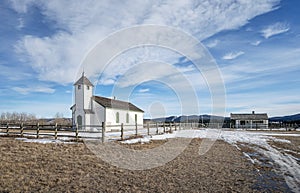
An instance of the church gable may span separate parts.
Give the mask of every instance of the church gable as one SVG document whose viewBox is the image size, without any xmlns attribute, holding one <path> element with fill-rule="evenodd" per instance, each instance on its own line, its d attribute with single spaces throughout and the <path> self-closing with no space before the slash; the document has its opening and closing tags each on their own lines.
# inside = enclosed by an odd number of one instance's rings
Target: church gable
<svg viewBox="0 0 300 193">
<path fill-rule="evenodd" d="M 77 82 L 73 85 L 81 85 L 94 86 L 90 81 L 90 80 L 83 75 L 82 76 L 78 81 L 75 81 Z"/>
</svg>

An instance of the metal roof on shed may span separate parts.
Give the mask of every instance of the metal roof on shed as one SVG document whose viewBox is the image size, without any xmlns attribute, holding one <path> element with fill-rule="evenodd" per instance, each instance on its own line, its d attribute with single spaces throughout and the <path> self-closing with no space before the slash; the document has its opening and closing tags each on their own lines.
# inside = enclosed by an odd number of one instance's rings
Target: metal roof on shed
<svg viewBox="0 0 300 193">
<path fill-rule="evenodd" d="M 234 120 L 267 120 L 268 118 L 268 117 L 267 113 L 256 113 L 258 114 L 254 113 L 256 114 L 251 113 L 247 114 L 235 114 L 231 113 L 230 116 L 231 119 Z"/>
</svg>

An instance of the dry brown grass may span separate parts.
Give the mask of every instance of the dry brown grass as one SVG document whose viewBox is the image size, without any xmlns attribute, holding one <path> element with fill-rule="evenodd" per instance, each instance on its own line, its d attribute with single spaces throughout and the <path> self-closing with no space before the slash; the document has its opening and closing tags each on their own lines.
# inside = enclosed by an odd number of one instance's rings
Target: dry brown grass
<svg viewBox="0 0 300 193">
<path fill-rule="evenodd" d="M 258 182 L 258 174 L 252 164 L 234 147 L 222 141 L 217 141 L 209 151 L 204 156 L 199 156 L 198 152 L 201 139 L 193 139 L 191 143 L 188 147 L 182 154 L 172 161 L 163 166 L 149 170 L 139 171 L 133 171 L 122 169 L 112 166 L 98 158 L 86 147 L 84 143 L 72 144 L 47 144 L 27 143 L 10 138 L 2 138 L 0 140 L 0 163 L 0 192 L 129 192 L 235 192 L 243 192 L 264 191 L 264 189 L 254 189 Z M 143 149 L 159 145 L 163 141 L 153 141 L 149 144 L 141 144 L 131 145 L 130 148 Z"/>
</svg>

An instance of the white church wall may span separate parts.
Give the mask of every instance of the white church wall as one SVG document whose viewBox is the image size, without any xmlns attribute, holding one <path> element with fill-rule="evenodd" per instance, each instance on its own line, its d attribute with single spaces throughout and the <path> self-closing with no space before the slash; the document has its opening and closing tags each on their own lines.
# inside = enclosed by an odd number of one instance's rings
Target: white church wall
<svg viewBox="0 0 300 193">
<path fill-rule="evenodd" d="M 136 128 L 133 126 L 129 127 L 125 125 L 135 125 L 135 116 L 137 116 L 137 124 L 139 125 L 143 124 L 143 113 L 141 112 L 131 111 L 119 109 L 114 109 L 106 108 L 106 124 L 108 125 L 107 129 L 108 131 L 113 130 L 120 130 L 120 126 L 110 127 L 108 126 L 111 125 L 121 125 L 122 122 L 124 124 L 125 130 L 127 129 L 131 129 Z M 119 113 L 119 119 L 117 123 L 117 120 L 117 113 Z M 127 112 L 129 116 L 128 123 L 127 121 Z"/>
<path fill-rule="evenodd" d="M 97 103 L 98 102 L 93 101 L 93 109 L 94 113 L 91 120 L 92 125 L 102 125 L 102 122 L 106 121 L 105 120 L 105 108 Z"/>
</svg>

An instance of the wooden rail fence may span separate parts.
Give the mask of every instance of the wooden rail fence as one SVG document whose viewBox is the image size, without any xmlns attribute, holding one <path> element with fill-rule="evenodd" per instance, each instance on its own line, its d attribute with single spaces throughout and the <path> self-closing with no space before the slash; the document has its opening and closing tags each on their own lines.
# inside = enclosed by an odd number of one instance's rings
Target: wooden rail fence
<svg viewBox="0 0 300 193">
<path fill-rule="evenodd" d="M 145 135 L 153 135 L 162 134 L 168 132 L 172 132 L 177 130 L 186 129 L 197 128 L 200 126 L 196 123 L 153 123 L 128 125 L 123 123 L 116 125 L 108 125 L 104 122 L 100 125 L 60 125 L 56 123 L 54 124 L 23 124 L 25 123 L 17 124 L 0 124 L 0 134 L 8 136 L 21 136 L 19 137 L 32 136 L 37 139 L 50 137 L 56 140 L 59 138 L 82 139 L 84 138 L 99 139 L 104 142 L 108 139 L 118 139 L 123 140 L 127 138 L 132 136 Z"/>
<path fill-rule="evenodd" d="M 90 139 L 97 139 L 103 142 L 107 140 L 123 140 L 130 137 L 134 136 L 145 135 L 156 135 L 166 133 L 171 133 L 174 131 L 188 129 L 194 129 L 203 127 L 203 125 L 198 123 L 154 123 L 138 124 L 128 125 L 123 123 L 115 125 L 109 125 L 104 122 L 100 125 L 60 125 L 56 123 L 54 124 L 23 124 L 25 123 L 17 124 L 0 124 L 0 135 L 9 136 L 16 136 L 25 137 L 32 136 L 37 139 L 42 138 L 54 138 L 55 140 L 60 139 L 76 139 L 76 141 L 87 138 Z M 216 124 L 211 124 L 212 128 L 218 128 L 219 123 L 214 123 Z M 270 127 L 269 130 L 273 130 Z"/>
</svg>

